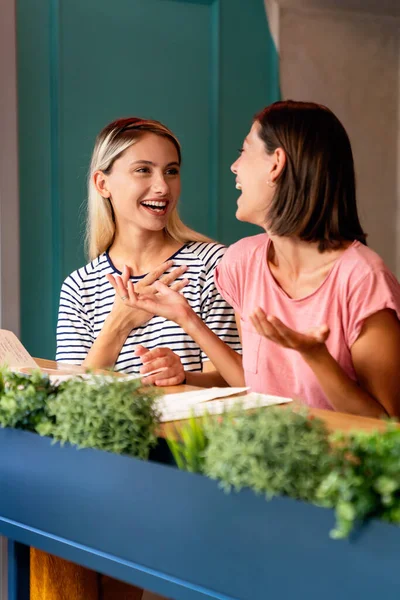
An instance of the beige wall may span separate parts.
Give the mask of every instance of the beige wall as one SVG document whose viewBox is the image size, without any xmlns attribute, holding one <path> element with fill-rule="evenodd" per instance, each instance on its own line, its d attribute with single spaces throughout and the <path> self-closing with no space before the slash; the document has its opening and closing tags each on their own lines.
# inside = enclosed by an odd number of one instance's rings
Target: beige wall
<svg viewBox="0 0 400 600">
<path fill-rule="evenodd" d="M 336 8 L 341 3 L 319 0 L 266 0 L 275 39 L 279 47 L 282 97 L 321 102 L 330 107 L 343 122 L 351 138 L 355 158 L 360 215 L 363 226 L 369 235 L 368 242 L 385 260 L 391 269 L 400 275 L 400 138 L 399 134 L 400 92 L 400 2 L 370 0 L 363 4 L 356 0 L 345 3 L 347 8 Z"/>
<path fill-rule="evenodd" d="M 0 133 L 1 146 L 0 153 L 0 328 L 10 329 L 18 335 L 20 326 L 19 301 L 20 286 L 19 281 L 19 212 L 18 181 L 17 119 L 16 62 L 15 7 L 15 0 L 1 0 L 0 33 Z"/>
</svg>

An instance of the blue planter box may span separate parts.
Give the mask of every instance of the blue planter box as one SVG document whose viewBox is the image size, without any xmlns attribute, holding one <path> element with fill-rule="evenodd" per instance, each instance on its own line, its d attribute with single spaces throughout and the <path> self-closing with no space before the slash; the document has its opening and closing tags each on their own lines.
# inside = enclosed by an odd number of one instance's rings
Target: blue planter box
<svg viewBox="0 0 400 600">
<path fill-rule="evenodd" d="M 172 467 L 93 450 L 78 450 L 70 446 L 52 445 L 48 438 L 17 430 L 3 429 L 0 433 L 0 534 L 28 545 L 34 546 L 112 576 L 179 600 L 207 598 L 250 600 L 306 598 L 310 600 L 389 599 L 400 598 L 399 560 L 400 556 L 400 528 L 375 521 L 364 528 L 349 541 L 333 541 L 328 537 L 334 522 L 333 512 L 286 498 L 278 498 L 268 502 L 249 491 L 227 495 L 219 489 L 217 483 L 201 476 L 181 472 Z"/>
</svg>

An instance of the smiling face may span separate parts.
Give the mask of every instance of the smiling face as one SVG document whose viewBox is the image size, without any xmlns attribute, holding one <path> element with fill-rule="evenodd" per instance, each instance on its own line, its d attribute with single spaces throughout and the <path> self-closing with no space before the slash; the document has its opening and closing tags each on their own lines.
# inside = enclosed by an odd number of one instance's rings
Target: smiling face
<svg viewBox="0 0 400 600">
<path fill-rule="evenodd" d="M 274 180 L 278 176 L 277 163 L 277 158 L 276 154 L 269 155 L 266 150 L 265 145 L 258 133 L 260 126 L 256 120 L 245 140 L 238 159 L 232 164 L 231 169 L 236 176 L 236 188 L 242 192 L 237 201 L 238 206 L 236 214 L 236 219 L 264 227 L 267 210 L 273 198 L 275 191 Z"/>
<path fill-rule="evenodd" d="M 113 207 L 118 230 L 128 225 L 145 231 L 159 231 L 165 228 L 171 211 L 176 207 L 180 193 L 180 169 L 178 153 L 173 143 L 165 137 L 150 133 L 145 133 L 130 146 L 116 159 L 107 173 L 100 171 L 94 172 L 94 183 L 102 196 L 110 199 Z"/>
</svg>

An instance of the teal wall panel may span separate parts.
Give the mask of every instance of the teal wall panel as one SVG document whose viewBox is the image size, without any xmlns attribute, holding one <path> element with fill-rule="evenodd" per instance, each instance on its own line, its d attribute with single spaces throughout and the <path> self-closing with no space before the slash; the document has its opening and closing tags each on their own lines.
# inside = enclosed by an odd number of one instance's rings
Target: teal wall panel
<svg viewBox="0 0 400 600">
<path fill-rule="evenodd" d="M 67 274 L 84 263 L 83 240 L 87 169 L 96 134 L 106 123 L 121 116 L 136 115 L 162 120 L 178 135 L 183 148 L 182 194 L 180 204 L 181 216 L 190 226 L 228 244 L 254 231 L 252 227 L 236 222 L 235 215 L 237 194 L 229 168 L 248 129 L 254 112 L 278 97 L 277 58 L 268 30 L 263 0 L 69 0 L 18 0 L 18 68 L 19 90 L 21 208 L 21 307 L 22 341 L 33 355 L 53 358 L 55 349 L 55 329 L 60 285 Z"/>
<path fill-rule="evenodd" d="M 234 186 L 234 176 L 230 170 L 230 166 L 236 159 L 244 138 L 250 129 L 254 114 L 270 103 L 279 99 L 278 57 L 269 30 L 263 1 L 230 0 L 221 4 L 220 60 L 221 64 L 220 81 L 220 112 L 218 126 L 220 143 L 219 158 L 219 237 L 228 245 L 245 236 L 259 233 L 260 229 L 245 223 L 238 222 L 235 217 L 239 193 Z"/>
<path fill-rule="evenodd" d="M 17 4 L 19 125 L 20 204 L 21 307 L 21 322 L 22 340 L 30 351 L 49 355 L 54 346 L 54 331 L 52 319 L 58 299 L 54 297 L 52 253 L 58 242 L 53 239 L 52 219 L 53 213 L 51 190 L 51 172 L 52 166 L 51 151 L 50 102 L 50 14 L 47 2 L 39 2 L 35 0 L 25 0 Z"/>
</svg>

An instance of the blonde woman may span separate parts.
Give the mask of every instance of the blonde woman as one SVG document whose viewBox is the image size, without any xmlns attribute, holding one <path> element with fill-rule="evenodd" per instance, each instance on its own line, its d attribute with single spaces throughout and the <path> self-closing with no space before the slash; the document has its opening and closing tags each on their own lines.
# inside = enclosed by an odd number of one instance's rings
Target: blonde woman
<svg viewBox="0 0 400 600">
<path fill-rule="evenodd" d="M 116 370 L 128 373 L 142 372 L 144 382 L 163 386 L 187 383 L 204 386 L 225 385 L 224 381 L 197 344 L 175 323 L 145 311 L 129 307 L 124 289 L 130 280 L 137 294 L 156 294 L 154 283 L 158 280 L 183 294 L 195 313 L 222 339 L 235 350 L 239 350 L 239 340 L 233 311 L 220 295 L 214 284 L 214 270 L 226 251 L 223 246 L 186 227 L 178 217 L 177 206 L 180 193 L 181 152 L 179 142 L 169 129 L 157 121 L 128 118 L 115 121 L 104 128 L 97 137 L 91 163 L 88 184 L 87 250 L 91 262 L 70 275 L 62 285 L 57 332 L 57 361 L 99 368 L 114 366 Z"/>
</svg>

